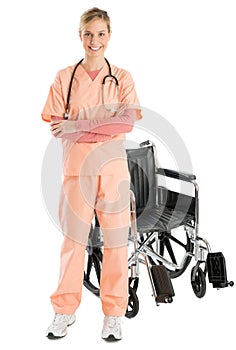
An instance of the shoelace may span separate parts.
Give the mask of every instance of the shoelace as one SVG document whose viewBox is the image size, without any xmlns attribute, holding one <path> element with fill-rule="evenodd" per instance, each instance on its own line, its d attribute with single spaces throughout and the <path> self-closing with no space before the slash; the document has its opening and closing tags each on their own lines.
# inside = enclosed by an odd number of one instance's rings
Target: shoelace
<svg viewBox="0 0 236 350">
<path fill-rule="evenodd" d="M 114 316 L 110 317 L 109 318 L 107 323 L 107 327 L 110 328 L 115 328 L 120 326 L 121 325 L 120 318 L 116 317 L 112 317 Z"/>
<path fill-rule="evenodd" d="M 57 324 L 63 322 L 67 321 L 66 320 L 66 315 L 62 314 L 57 314 L 54 316 L 53 323 L 53 324 Z"/>
</svg>

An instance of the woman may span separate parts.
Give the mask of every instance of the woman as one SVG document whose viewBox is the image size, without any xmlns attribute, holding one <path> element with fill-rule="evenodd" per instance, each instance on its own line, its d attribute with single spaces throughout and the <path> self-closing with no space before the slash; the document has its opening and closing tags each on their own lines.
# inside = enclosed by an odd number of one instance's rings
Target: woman
<svg viewBox="0 0 236 350">
<path fill-rule="evenodd" d="M 55 313 L 54 320 L 47 330 L 47 336 L 51 339 L 63 337 L 67 334 L 67 327 L 75 322 L 75 312 L 80 304 L 83 281 L 85 249 L 95 209 L 103 233 L 104 247 L 102 270 L 100 285 L 100 295 L 104 319 L 102 338 L 112 340 L 121 340 L 121 318 L 126 312 L 128 297 L 128 269 L 127 265 L 128 253 L 128 233 L 130 221 L 129 206 L 129 176 L 124 145 L 125 133 L 131 131 L 135 121 L 141 118 L 139 103 L 131 76 L 128 72 L 113 65 L 109 67 L 109 63 L 104 56 L 111 34 L 109 15 L 104 11 L 97 8 L 92 8 L 84 13 L 81 17 L 79 33 L 85 52 L 84 58 L 74 71 L 75 65 L 59 71 L 51 88 L 42 115 L 43 120 L 51 122 L 51 132 L 56 137 L 62 138 L 63 152 L 63 182 L 60 201 L 59 216 L 64 239 L 61 252 L 61 266 L 59 282 L 57 289 L 51 296 L 51 300 Z M 69 104 L 67 107 L 67 95 L 73 71 L 74 75 L 72 84 Z M 107 77 L 102 88 L 103 76 L 113 73 L 113 77 Z M 65 110 L 70 112 L 69 118 L 65 120 Z M 119 84 L 118 88 L 116 78 Z"/>
</svg>

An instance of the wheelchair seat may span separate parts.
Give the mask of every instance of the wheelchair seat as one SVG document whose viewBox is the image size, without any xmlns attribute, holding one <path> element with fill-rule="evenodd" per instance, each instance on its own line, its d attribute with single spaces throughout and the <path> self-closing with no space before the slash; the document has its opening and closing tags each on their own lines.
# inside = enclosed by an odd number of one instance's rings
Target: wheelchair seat
<svg viewBox="0 0 236 350">
<path fill-rule="evenodd" d="M 143 211 L 141 215 L 137 219 L 137 224 L 138 230 L 140 234 L 154 231 L 163 232 L 167 232 L 171 230 L 180 226 L 185 225 L 193 220 L 194 220 L 194 216 L 188 213 L 187 214 L 182 211 L 178 210 L 171 209 L 163 205 L 156 206 L 150 207 Z"/>
</svg>

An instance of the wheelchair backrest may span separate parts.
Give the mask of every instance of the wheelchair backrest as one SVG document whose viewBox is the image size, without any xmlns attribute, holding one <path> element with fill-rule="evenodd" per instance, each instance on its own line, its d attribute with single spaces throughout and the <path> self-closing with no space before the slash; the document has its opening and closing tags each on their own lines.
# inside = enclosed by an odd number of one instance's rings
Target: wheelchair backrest
<svg viewBox="0 0 236 350">
<path fill-rule="evenodd" d="M 126 149 L 128 165 L 129 170 L 131 179 L 131 189 L 134 193 L 135 197 L 137 214 L 140 214 L 145 208 L 153 206 L 157 204 L 157 184 L 155 156 L 153 146 L 147 146 L 134 149 Z"/>
</svg>

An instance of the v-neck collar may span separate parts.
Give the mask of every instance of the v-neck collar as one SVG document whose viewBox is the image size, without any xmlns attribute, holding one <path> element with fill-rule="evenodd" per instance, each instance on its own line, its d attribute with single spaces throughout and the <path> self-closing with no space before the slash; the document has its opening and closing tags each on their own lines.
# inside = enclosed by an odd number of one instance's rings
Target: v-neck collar
<svg viewBox="0 0 236 350">
<path fill-rule="evenodd" d="M 78 67 L 76 73 L 76 75 L 80 75 L 84 77 L 85 80 L 93 84 L 94 83 L 100 83 L 103 79 L 105 75 L 107 75 L 109 70 L 107 65 L 106 62 L 105 62 L 103 67 L 102 67 L 100 71 L 94 80 L 91 79 L 88 73 L 81 64 Z"/>
<path fill-rule="evenodd" d="M 101 69 L 90 71 L 86 71 L 92 81 L 94 81 L 97 77 L 102 69 L 101 67 Z"/>
</svg>

